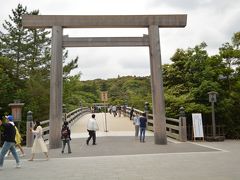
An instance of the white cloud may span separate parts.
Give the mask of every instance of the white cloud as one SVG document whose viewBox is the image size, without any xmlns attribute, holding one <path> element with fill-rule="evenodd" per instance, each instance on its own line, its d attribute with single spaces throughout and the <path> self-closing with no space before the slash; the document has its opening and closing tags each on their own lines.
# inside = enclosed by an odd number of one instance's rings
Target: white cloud
<svg viewBox="0 0 240 180">
<path fill-rule="evenodd" d="M 79 67 L 82 74 L 82 79 L 86 79 L 88 76 L 92 79 L 100 78 L 105 79 L 113 77 L 128 75 L 146 76 L 150 74 L 150 68 L 148 52 L 148 48 L 140 47 L 129 47 L 131 48 L 125 47 L 126 48 L 120 47 L 112 47 L 110 48 L 86 48 L 89 50 L 80 50 L 83 48 L 75 48 L 71 50 L 77 51 L 75 53 L 79 54 Z M 75 71 L 76 73 L 79 71 Z"/>
<path fill-rule="evenodd" d="M 10 0 L 2 4 L 0 11 L 0 23 L 2 24 L 4 19 L 8 19 L 8 15 L 11 14 L 11 9 L 15 9 L 19 2 L 28 7 L 28 11 L 38 9 L 42 15 L 52 14 L 75 15 L 105 15 L 148 14 L 188 14 L 187 26 L 184 28 L 176 28 L 160 29 L 162 63 L 170 63 L 170 59 L 178 47 L 185 49 L 199 44 L 204 41 L 208 45 L 207 49 L 210 54 L 217 53 L 220 46 L 226 42 L 230 42 L 234 32 L 240 31 L 239 19 L 240 15 L 240 0 L 181 0 L 133 0 L 129 1 L 121 0 L 91 0 L 85 1 L 67 0 L 50 0 L 46 1 L 32 0 Z M 122 48 L 113 47 L 109 48 L 68 48 L 69 52 L 69 59 L 79 56 L 79 69 L 74 72 L 82 71 L 82 80 L 100 78 L 108 78 L 126 75 L 135 75 L 137 76 L 150 74 L 149 63 L 148 48 L 144 47 L 138 48 Z M 65 35 L 82 37 L 113 36 L 141 36 L 147 33 L 147 29 L 65 29 L 64 32 Z"/>
</svg>

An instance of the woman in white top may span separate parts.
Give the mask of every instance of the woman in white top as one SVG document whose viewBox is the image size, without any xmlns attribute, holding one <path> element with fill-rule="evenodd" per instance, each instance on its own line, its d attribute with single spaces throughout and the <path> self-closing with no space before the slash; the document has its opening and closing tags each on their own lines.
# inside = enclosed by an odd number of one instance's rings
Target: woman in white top
<svg viewBox="0 0 240 180">
<path fill-rule="evenodd" d="M 30 130 L 35 136 L 35 137 L 32 148 L 32 156 L 29 160 L 29 161 L 33 161 L 34 157 L 36 153 L 41 153 L 43 152 L 45 154 L 46 158 L 47 161 L 48 159 L 48 150 L 46 145 L 43 139 L 42 134 L 43 136 L 43 131 L 39 121 L 36 121 L 36 130 L 30 129 Z"/>
</svg>

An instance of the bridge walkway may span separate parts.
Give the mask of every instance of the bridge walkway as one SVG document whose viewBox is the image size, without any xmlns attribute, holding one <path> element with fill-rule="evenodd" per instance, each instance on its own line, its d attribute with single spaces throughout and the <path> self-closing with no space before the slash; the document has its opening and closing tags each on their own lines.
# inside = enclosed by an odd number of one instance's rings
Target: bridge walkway
<svg viewBox="0 0 240 180">
<path fill-rule="evenodd" d="M 97 131 L 97 135 L 98 137 L 107 136 L 134 136 L 135 130 L 133 123 L 134 122 L 128 118 L 130 117 L 124 117 L 123 115 L 114 117 L 113 114 L 107 113 L 106 114 L 106 119 L 105 117 L 105 113 L 95 113 L 96 117 L 96 120 L 99 126 L 99 131 Z M 74 138 L 81 138 L 89 136 L 86 129 L 88 120 L 91 116 L 91 114 L 86 114 L 88 115 L 83 116 L 80 120 L 73 124 L 72 128 L 71 126 L 72 136 Z M 153 136 L 153 132 L 147 130 L 146 135 L 149 136 Z M 107 123 L 107 127 L 106 129 L 106 125 Z M 106 131 L 107 128 L 107 133 Z"/>
</svg>

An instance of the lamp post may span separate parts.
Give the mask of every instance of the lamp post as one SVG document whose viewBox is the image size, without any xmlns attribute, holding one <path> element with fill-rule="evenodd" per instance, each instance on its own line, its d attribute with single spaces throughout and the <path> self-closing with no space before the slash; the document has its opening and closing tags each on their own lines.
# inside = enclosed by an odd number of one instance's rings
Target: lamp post
<svg viewBox="0 0 240 180">
<path fill-rule="evenodd" d="M 105 132 L 108 132 L 107 125 L 107 120 L 106 115 L 107 107 L 106 103 L 108 100 L 108 91 L 101 91 L 101 100 L 104 104 L 105 110 Z"/>
<path fill-rule="evenodd" d="M 28 147 L 32 147 L 33 141 L 33 135 L 30 130 L 33 126 L 33 113 L 30 111 L 28 111 L 27 114 L 27 125 L 26 140 L 26 146 Z"/>
<path fill-rule="evenodd" d="M 128 104 L 126 99 L 124 102 L 123 111 L 124 117 L 127 116 L 126 110 L 128 105 L 126 104 Z"/>
<path fill-rule="evenodd" d="M 144 104 L 144 112 L 146 113 L 147 123 L 147 127 L 148 125 L 148 118 L 149 108 L 149 104 L 150 103 L 146 102 Z"/>
<path fill-rule="evenodd" d="M 216 96 L 218 93 L 214 91 L 210 91 L 212 92 L 208 92 L 209 98 L 209 102 L 211 102 L 212 112 L 212 125 L 213 139 L 215 139 L 216 135 L 216 130 L 215 117 L 214 102 L 217 102 L 217 100 Z"/>
</svg>

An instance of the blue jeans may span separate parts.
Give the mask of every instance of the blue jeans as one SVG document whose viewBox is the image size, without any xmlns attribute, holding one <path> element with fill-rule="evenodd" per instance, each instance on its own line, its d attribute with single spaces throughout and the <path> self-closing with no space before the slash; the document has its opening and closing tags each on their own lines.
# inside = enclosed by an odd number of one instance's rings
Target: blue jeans
<svg viewBox="0 0 240 180">
<path fill-rule="evenodd" d="M 3 166 L 4 159 L 6 154 L 7 154 L 8 150 L 10 150 L 12 154 L 15 159 L 17 164 L 20 162 L 19 159 L 18 155 L 15 148 L 15 143 L 13 142 L 7 142 L 5 141 L 2 147 L 0 154 L 0 166 Z"/>
<path fill-rule="evenodd" d="M 70 139 L 69 138 L 67 139 L 63 139 L 62 141 L 63 143 L 62 152 L 63 154 L 66 144 L 68 145 L 68 153 L 71 153 L 70 143 Z"/>
<path fill-rule="evenodd" d="M 140 142 L 144 142 L 145 140 L 145 132 L 146 128 L 144 127 L 140 127 Z"/>
</svg>

